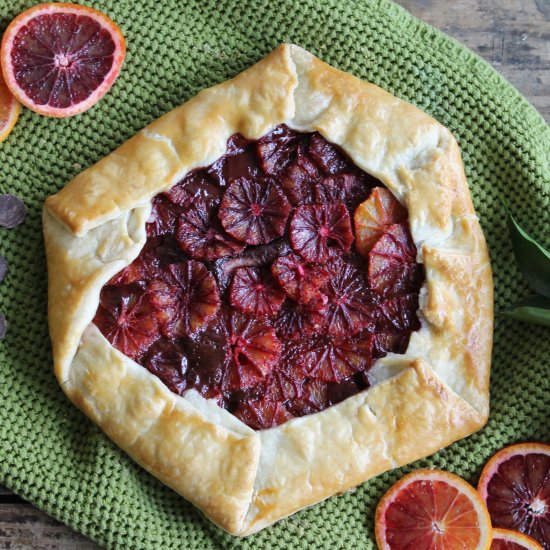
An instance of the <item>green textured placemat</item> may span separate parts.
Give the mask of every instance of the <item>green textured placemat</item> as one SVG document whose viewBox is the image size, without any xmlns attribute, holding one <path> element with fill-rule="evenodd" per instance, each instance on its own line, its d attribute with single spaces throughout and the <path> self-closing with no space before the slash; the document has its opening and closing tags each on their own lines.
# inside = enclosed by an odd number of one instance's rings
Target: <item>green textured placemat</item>
<svg viewBox="0 0 550 550">
<path fill-rule="evenodd" d="M 40 218 L 42 202 L 84 168 L 97 161 L 152 120 L 196 94 L 201 89 L 227 79 L 252 64 L 284 40 L 297 43 L 337 67 L 375 83 L 424 109 L 452 130 L 460 143 L 475 205 L 489 244 L 494 267 L 497 309 L 530 292 L 514 263 L 500 200 L 505 199 L 520 222 L 546 245 L 550 245 L 550 129 L 528 103 L 485 63 L 456 42 L 415 19 L 387 0 L 315 2 L 311 0 L 244 1 L 107 0 L 89 3 L 109 15 L 123 28 L 129 51 L 119 80 L 106 97 L 86 114 L 63 120 L 49 119 L 24 110 L 14 132 L 0 148 L 0 192 L 14 192 L 24 197 L 30 213 L 24 225 L 12 231 L 0 229 L 0 253 L 10 261 L 10 272 L 0 289 L 0 309 L 8 318 L 9 332 L 0 346 L 0 481 L 33 503 L 109 548 L 142 549 L 279 548 L 375 548 L 372 520 L 377 500 L 390 485 L 412 467 L 427 466 L 449 469 L 474 482 L 484 461 L 497 449 L 510 442 L 529 439 L 549 440 L 549 398 L 550 330 L 497 318 L 491 388 L 492 412 L 486 429 L 416 464 L 383 475 L 342 496 L 335 497 L 244 540 L 234 539 L 212 525 L 191 505 L 143 471 L 69 403 L 54 380 L 46 321 L 46 276 Z M 0 31 L 18 13 L 33 4 L 29 0 L 0 0 Z"/>
</svg>

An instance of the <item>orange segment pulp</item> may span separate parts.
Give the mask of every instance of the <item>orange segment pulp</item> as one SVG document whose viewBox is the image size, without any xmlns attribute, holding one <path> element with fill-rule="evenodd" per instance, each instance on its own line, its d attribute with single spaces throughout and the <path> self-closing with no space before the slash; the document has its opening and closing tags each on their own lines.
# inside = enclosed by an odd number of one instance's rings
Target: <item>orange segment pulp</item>
<svg viewBox="0 0 550 550">
<path fill-rule="evenodd" d="M 4 77 L 11 92 L 22 104 L 34 111 L 47 116 L 60 117 L 71 116 L 85 111 L 101 99 L 110 88 L 118 75 L 125 56 L 125 40 L 119 27 L 104 14 L 92 8 L 76 4 L 62 3 L 48 3 L 35 6 L 18 15 L 9 25 L 4 34 L 0 51 L 0 60 Z"/>
<path fill-rule="evenodd" d="M 10 133 L 14 126 L 19 116 L 20 110 L 20 104 L 9 90 L 0 71 L 0 143 L 4 141 Z"/>
<path fill-rule="evenodd" d="M 478 485 L 478 491 L 485 502 L 489 511 L 493 525 L 500 528 L 511 529 L 529 535 L 540 543 L 545 550 L 550 550 L 550 445 L 539 442 L 513 444 L 499 451 L 488 461 L 483 470 Z"/>
<path fill-rule="evenodd" d="M 363 256 L 367 256 L 373 245 L 389 226 L 407 220 L 407 212 L 388 189 L 381 187 L 376 187 L 372 191 L 368 199 L 358 206 L 354 216 L 356 244 L 357 249 Z"/>
<path fill-rule="evenodd" d="M 380 550 L 489 550 L 491 542 L 491 524 L 489 515 L 483 501 L 473 487 L 457 476 L 447 472 L 435 470 L 417 470 L 401 479 L 387 492 L 378 504 L 375 521 L 376 537 Z"/>
</svg>

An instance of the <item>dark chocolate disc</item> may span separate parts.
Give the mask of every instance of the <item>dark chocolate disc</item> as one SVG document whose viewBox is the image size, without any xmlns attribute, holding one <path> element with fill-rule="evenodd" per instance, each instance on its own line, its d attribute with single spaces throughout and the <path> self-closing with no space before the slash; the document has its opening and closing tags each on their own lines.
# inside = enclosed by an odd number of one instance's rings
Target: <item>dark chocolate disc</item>
<svg viewBox="0 0 550 550">
<path fill-rule="evenodd" d="M 7 228 L 13 228 L 21 224 L 24 220 L 26 216 L 26 206 L 20 198 L 14 195 L 6 194 L 0 196 L 0 226 Z"/>
<path fill-rule="evenodd" d="M 7 261 L 4 257 L 0 256 L 0 283 L 3 280 L 8 270 L 8 265 Z"/>
</svg>

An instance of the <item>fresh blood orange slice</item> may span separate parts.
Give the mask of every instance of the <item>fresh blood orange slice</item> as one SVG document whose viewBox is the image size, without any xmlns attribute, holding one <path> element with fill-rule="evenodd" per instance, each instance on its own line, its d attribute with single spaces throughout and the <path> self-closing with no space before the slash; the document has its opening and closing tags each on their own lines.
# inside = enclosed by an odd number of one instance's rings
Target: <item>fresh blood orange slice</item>
<svg viewBox="0 0 550 550">
<path fill-rule="evenodd" d="M 375 522 L 376 539 L 380 550 L 489 550 L 491 542 L 491 524 L 489 515 L 483 501 L 473 487 L 457 476 L 447 472 L 435 470 L 417 470 L 401 479 L 386 493 L 377 506 Z"/>
<path fill-rule="evenodd" d="M 20 110 L 20 104 L 9 90 L 0 71 L 0 143 L 4 141 L 10 133 L 14 126 L 19 116 Z"/>
<path fill-rule="evenodd" d="M 12 21 L 4 33 L 0 54 L 3 74 L 7 84 L 14 96 L 24 105 L 34 111 L 47 116 L 64 117 L 81 113 L 96 103 L 111 87 L 119 72 L 125 56 L 125 40 L 118 26 L 105 15 L 94 9 L 80 5 L 64 3 L 47 3 L 38 5 L 23 12 Z"/>
<path fill-rule="evenodd" d="M 406 220 L 407 216 L 407 211 L 397 200 L 388 189 L 381 187 L 375 187 L 371 193 L 368 199 L 359 205 L 354 215 L 354 219 L 356 242 L 356 246 L 358 250 L 363 256 L 367 256 L 373 245 L 389 226 Z"/>
<path fill-rule="evenodd" d="M 550 445 L 535 442 L 517 444 L 506 447 L 494 455 L 484 467 L 478 485 L 478 490 L 486 503 L 494 526 L 518 531 L 527 534 L 539 542 L 545 550 L 550 550 Z"/>
<path fill-rule="evenodd" d="M 543 550 L 541 545 L 533 539 L 524 534 L 512 530 L 497 528 L 493 528 L 493 538 L 490 550 Z"/>
</svg>

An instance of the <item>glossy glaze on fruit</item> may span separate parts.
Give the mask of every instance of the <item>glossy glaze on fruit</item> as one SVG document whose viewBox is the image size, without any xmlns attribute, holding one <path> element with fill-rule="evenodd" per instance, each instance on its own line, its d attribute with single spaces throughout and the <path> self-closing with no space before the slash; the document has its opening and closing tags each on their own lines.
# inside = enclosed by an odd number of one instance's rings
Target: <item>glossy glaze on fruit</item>
<svg viewBox="0 0 550 550">
<path fill-rule="evenodd" d="M 114 346 L 149 370 L 177 394 L 193 388 L 221 405 L 254 429 L 267 429 L 295 417 L 317 412 L 370 386 L 368 372 L 375 360 L 391 352 L 404 353 L 412 330 L 418 330 L 418 293 L 424 277 L 403 211 L 392 197 L 377 200 L 384 185 L 355 166 L 342 151 L 317 134 L 298 133 L 282 125 L 254 143 L 237 134 L 229 139 L 226 154 L 210 166 L 191 172 L 168 192 L 155 197 L 147 231 L 148 239 L 138 258 L 105 285 L 94 322 Z M 380 226 L 364 238 L 373 244 L 356 249 L 353 218 L 359 205 L 369 198 L 376 187 L 369 215 L 380 216 Z"/>
</svg>

